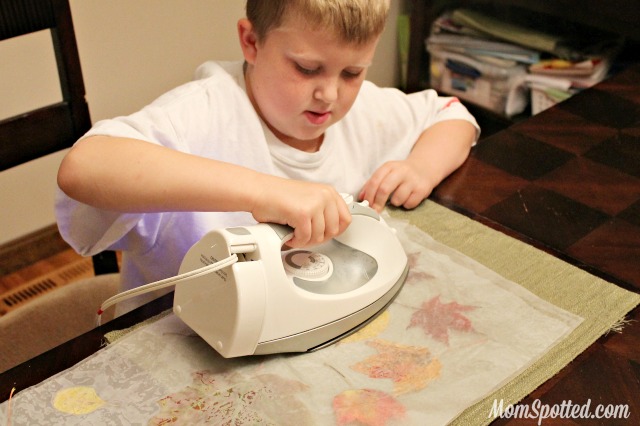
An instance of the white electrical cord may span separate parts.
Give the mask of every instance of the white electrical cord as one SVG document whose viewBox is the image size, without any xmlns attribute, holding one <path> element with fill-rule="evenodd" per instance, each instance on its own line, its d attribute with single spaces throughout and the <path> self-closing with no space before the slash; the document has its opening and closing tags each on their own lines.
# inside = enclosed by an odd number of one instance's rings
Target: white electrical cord
<svg viewBox="0 0 640 426">
<path fill-rule="evenodd" d="M 172 277 L 161 280 L 119 293 L 111 297 L 102 303 L 98 311 L 96 323 L 99 327 L 101 324 L 101 317 L 104 311 L 113 305 L 137 296 L 174 285 L 178 282 L 194 278 L 232 265 L 238 261 L 238 257 L 235 253 L 222 260 L 212 264 Z"/>
</svg>

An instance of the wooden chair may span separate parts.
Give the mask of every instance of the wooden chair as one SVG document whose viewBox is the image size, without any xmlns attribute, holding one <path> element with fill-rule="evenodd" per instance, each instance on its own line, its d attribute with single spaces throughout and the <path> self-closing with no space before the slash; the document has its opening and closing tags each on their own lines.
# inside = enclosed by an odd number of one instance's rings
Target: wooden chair
<svg viewBox="0 0 640 426">
<path fill-rule="evenodd" d="M 88 104 L 85 99 L 85 90 L 69 2 L 68 0 L 1 0 L 0 5 L 0 41 L 49 29 L 51 34 L 62 95 L 62 100 L 52 105 L 48 105 L 0 121 L 0 171 L 4 170 L 72 146 L 91 126 Z M 96 275 L 118 272 L 118 267 L 115 252 L 108 251 L 94 256 L 93 261 Z"/>
<path fill-rule="evenodd" d="M 0 0 L 0 41 L 44 30 L 50 30 L 55 54 L 62 96 L 62 101 L 14 116 L 0 121 L 0 171 L 7 169 L 69 147 L 89 129 L 91 124 L 70 9 L 69 0 Z M 120 288 L 117 260 L 114 252 L 105 252 L 94 257 L 94 271 L 98 276 L 68 284 L 51 291 L 0 317 L 0 372 L 8 369 L 91 329 L 95 323 L 97 309 L 104 300 L 118 292 Z"/>
</svg>

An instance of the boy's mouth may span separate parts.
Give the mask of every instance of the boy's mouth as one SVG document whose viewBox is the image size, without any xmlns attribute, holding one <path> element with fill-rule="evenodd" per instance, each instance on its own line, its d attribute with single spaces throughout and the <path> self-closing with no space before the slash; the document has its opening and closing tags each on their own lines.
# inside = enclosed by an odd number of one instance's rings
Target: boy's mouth
<svg viewBox="0 0 640 426">
<path fill-rule="evenodd" d="M 331 111 L 322 112 L 318 112 L 306 110 L 304 114 L 309 121 L 310 122 L 315 125 L 321 125 L 325 123 L 329 119 L 331 115 Z"/>
</svg>

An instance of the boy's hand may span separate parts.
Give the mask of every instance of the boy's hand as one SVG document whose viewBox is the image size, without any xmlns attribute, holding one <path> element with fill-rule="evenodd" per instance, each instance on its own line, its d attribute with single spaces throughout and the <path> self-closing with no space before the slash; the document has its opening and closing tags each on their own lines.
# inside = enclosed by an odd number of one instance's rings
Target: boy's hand
<svg viewBox="0 0 640 426">
<path fill-rule="evenodd" d="M 291 247 L 300 247 L 318 244 L 330 239 L 342 233 L 351 222 L 351 214 L 342 196 L 332 187 L 328 185 L 277 178 L 277 182 L 266 183 L 265 190 L 257 196 L 252 215 L 258 222 L 271 222 L 289 225 L 294 229 L 294 237 L 286 244 Z"/>
<path fill-rule="evenodd" d="M 439 122 L 429 127 L 420 135 L 407 159 L 400 161 L 391 161 L 384 164 L 376 171 L 365 184 L 358 199 L 368 201 L 370 206 L 380 212 L 388 201 L 395 206 L 402 206 L 408 209 L 412 209 L 418 206 L 442 180 L 459 167 L 467 159 L 471 147 L 477 136 L 477 128 L 468 121 L 453 119 Z"/>
<path fill-rule="evenodd" d="M 384 164 L 376 171 L 365 184 L 359 196 L 359 200 L 366 200 L 372 208 L 379 212 L 383 210 L 388 201 L 395 206 L 402 206 L 408 209 L 412 209 L 418 206 L 425 198 L 429 196 L 435 185 L 425 169 L 408 160 L 402 161 L 391 161 Z"/>
</svg>

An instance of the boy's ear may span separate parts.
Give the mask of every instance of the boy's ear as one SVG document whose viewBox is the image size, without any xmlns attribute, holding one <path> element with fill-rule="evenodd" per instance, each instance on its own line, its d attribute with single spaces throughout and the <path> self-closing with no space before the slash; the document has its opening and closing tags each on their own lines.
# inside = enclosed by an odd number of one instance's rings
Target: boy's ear
<svg viewBox="0 0 640 426">
<path fill-rule="evenodd" d="M 241 47 L 245 61 L 250 64 L 254 63 L 257 53 L 258 45 L 257 37 L 254 31 L 252 23 L 248 19 L 244 18 L 238 21 L 237 26 L 238 34 Z"/>
</svg>

